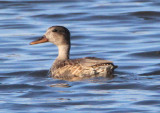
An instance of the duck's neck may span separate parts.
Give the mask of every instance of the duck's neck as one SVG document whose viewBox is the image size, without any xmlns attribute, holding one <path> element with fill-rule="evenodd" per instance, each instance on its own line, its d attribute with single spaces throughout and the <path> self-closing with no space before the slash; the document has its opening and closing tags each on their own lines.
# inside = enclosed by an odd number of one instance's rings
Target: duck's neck
<svg viewBox="0 0 160 113">
<path fill-rule="evenodd" d="M 70 45 L 61 45 L 59 46 L 58 47 L 58 58 L 57 56 L 56 60 L 65 60 L 69 59 L 70 51 Z"/>
</svg>

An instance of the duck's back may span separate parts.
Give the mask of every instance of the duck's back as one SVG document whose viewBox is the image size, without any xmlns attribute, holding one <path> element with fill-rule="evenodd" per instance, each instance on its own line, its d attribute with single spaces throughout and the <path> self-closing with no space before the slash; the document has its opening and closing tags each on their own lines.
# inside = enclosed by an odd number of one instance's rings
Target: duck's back
<svg viewBox="0 0 160 113">
<path fill-rule="evenodd" d="M 83 78 L 95 76 L 108 76 L 112 75 L 114 70 L 117 66 L 114 65 L 111 61 L 105 60 L 99 58 L 91 57 L 84 57 L 86 58 L 75 59 L 71 59 L 63 61 L 56 61 L 53 65 L 50 71 L 51 71 L 52 76 L 56 78 L 62 78 L 69 79 L 73 77 L 79 77 Z"/>
</svg>

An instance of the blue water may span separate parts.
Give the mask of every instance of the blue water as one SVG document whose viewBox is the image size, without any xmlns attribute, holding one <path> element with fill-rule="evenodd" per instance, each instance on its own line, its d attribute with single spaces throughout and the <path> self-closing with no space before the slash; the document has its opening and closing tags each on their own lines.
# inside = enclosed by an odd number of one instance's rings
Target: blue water
<svg viewBox="0 0 160 113">
<path fill-rule="evenodd" d="M 15 0 L 0 0 L 0 85 L 0 113 L 41 113 L 46 112 L 63 113 L 61 112 L 70 113 L 93 113 L 138 113 L 142 112 L 147 113 L 160 113 L 160 72 L 159 68 L 160 64 L 160 1 L 156 0 L 104 0 L 88 0 L 84 1 L 80 0 Z M 103 58 L 112 61 L 120 67 L 115 70 L 115 76 L 113 79 L 103 78 L 91 79 L 71 82 L 69 81 L 55 79 L 48 77 L 48 71 L 50 68 L 57 55 L 57 47 L 50 43 L 46 43 L 32 46 L 28 43 L 40 37 L 44 34 L 48 27 L 58 25 L 67 27 L 71 33 L 71 41 L 72 45 L 71 52 L 71 58 L 77 58 L 90 56 Z"/>
</svg>

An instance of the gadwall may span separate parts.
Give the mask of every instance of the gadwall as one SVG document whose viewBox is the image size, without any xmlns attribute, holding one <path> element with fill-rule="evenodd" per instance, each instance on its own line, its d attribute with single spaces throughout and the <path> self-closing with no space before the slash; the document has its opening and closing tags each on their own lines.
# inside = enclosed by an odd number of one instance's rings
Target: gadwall
<svg viewBox="0 0 160 113">
<path fill-rule="evenodd" d="M 52 77 L 60 79 L 66 78 L 71 79 L 74 77 L 84 78 L 93 77 L 97 77 L 101 76 L 105 77 L 113 75 L 114 69 L 118 67 L 114 65 L 112 61 L 105 60 L 98 58 L 93 57 L 89 57 L 74 59 L 69 59 L 70 47 L 71 46 L 70 39 L 70 33 L 68 29 L 62 26 L 53 26 L 49 28 L 48 29 L 44 35 L 39 39 L 30 43 L 31 45 L 36 44 L 47 42 L 50 42 L 54 44 L 58 47 L 58 56 L 54 62 L 50 70 L 51 74 Z"/>
</svg>

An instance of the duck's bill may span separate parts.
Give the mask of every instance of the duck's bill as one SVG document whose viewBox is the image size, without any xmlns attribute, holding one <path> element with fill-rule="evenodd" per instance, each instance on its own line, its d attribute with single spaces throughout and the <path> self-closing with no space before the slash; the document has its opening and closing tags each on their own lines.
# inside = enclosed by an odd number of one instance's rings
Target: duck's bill
<svg viewBox="0 0 160 113">
<path fill-rule="evenodd" d="M 43 37 L 30 43 L 30 45 L 38 44 L 41 43 L 48 42 L 48 40 L 44 35 Z"/>
</svg>

